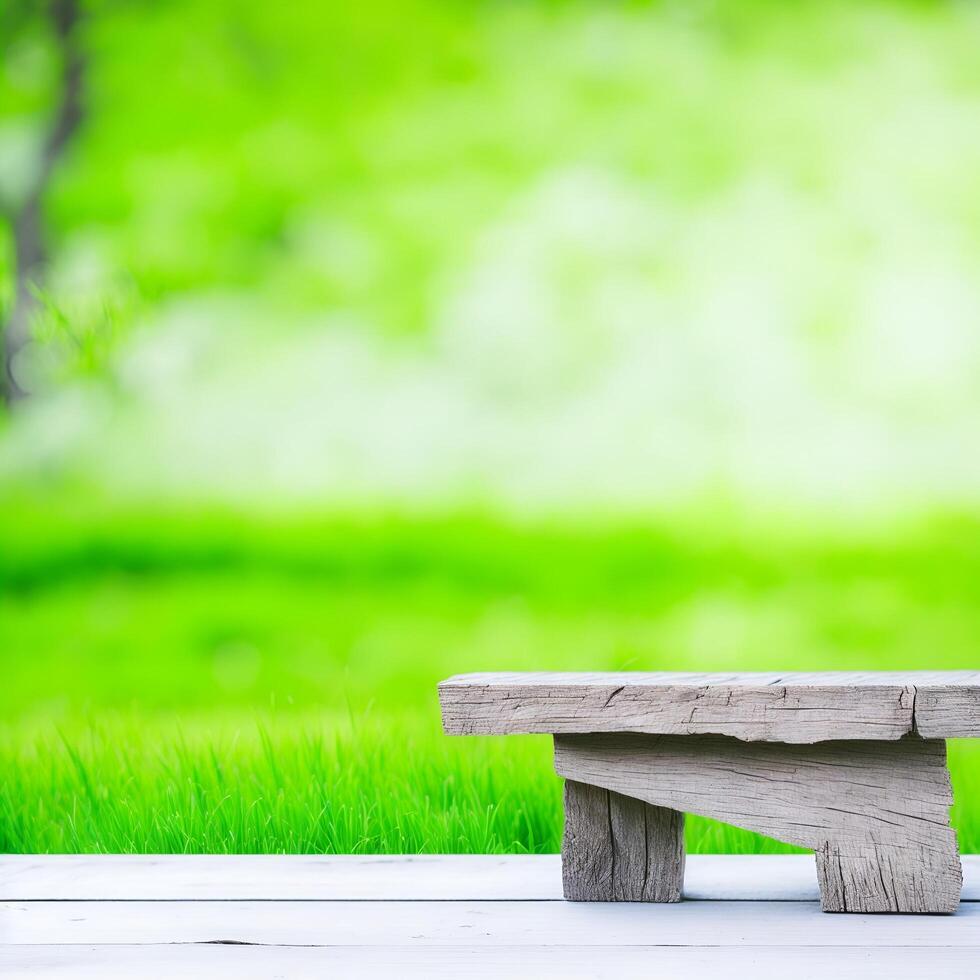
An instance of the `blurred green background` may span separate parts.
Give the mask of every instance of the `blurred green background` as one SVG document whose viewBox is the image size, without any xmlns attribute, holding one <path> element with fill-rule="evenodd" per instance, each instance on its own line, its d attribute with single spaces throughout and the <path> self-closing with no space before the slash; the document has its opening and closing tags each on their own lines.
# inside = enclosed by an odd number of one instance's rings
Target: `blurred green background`
<svg viewBox="0 0 980 980">
<path fill-rule="evenodd" d="M 6 2 L 0 13 L 0 303 L 6 377 L 0 429 L 0 851 L 555 851 L 561 812 L 546 739 L 450 740 L 440 734 L 434 685 L 453 672 L 501 669 L 671 669 L 976 668 L 980 631 L 980 276 L 980 10 L 968 4 L 473 2 L 442 0 L 282 5 L 214 0 Z M 980 850 L 980 752 L 950 743 L 961 847 Z M 697 819 L 687 829 L 693 850 L 759 850 L 781 845 Z"/>
</svg>

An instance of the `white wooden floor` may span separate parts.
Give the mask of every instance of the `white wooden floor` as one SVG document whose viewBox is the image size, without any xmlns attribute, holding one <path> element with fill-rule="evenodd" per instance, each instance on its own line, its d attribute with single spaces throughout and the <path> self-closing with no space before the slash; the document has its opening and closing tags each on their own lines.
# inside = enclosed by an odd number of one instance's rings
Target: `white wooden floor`
<svg viewBox="0 0 980 980">
<path fill-rule="evenodd" d="M 811 856 L 748 857 L 691 855 L 688 860 L 685 902 L 675 906 L 563 903 L 558 858 L 474 856 L 373 857 L 251 856 L 0 856 L 0 977 L 114 978 L 203 977 L 209 978 L 400 977 L 625 977 L 863 978 L 980 978 L 980 856 L 965 857 L 964 902 L 954 916 L 875 916 L 820 913 Z"/>
</svg>

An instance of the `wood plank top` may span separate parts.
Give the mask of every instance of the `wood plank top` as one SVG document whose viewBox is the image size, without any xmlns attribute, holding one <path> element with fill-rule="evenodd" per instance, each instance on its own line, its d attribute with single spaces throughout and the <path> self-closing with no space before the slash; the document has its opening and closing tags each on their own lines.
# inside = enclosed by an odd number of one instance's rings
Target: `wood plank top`
<svg viewBox="0 0 980 980">
<path fill-rule="evenodd" d="M 905 671 L 891 672 L 686 673 L 682 672 L 624 672 L 602 673 L 527 672 L 465 674 L 454 676 L 438 685 L 444 728 L 451 735 L 536 734 L 577 734 L 611 732 L 658 734 L 722 734 L 748 741 L 775 741 L 804 744 L 835 739 L 895 740 L 912 731 L 929 738 L 980 737 L 980 671 Z"/>
<path fill-rule="evenodd" d="M 652 906 L 646 903 L 482 901 L 298 902 L 293 901 L 61 902 L 0 903 L 0 945 L 244 943 L 293 946 L 310 945 L 372 947 L 391 945 L 541 945 L 544 936 L 551 945 L 723 945 L 892 947 L 896 946 L 943 947 L 980 945 L 980 904 L 964 904 L 954 916 L 826 916 L 814 902 L 689 902 Z"/>
<path fill-rule="evenodd" d="M 674 905 L 563 902 L 558 856 L 386 856 L 0 855 L 0 976 L 106 980 L 138 976 L 146 980 L 186 975 L 247 980 L 270 977 L 391 976 L 406 978 L 529 976 L 577 978 L 604 976 L 719 976 L 757 980 L 782 980 L 790 963 L 796 980 L 861 980 L 880 973 L 894 980 L 918 980 L 925 975 L 973 976 L 980 952 L 980 903 L 970 901 L 971 883 L 980 887 L 980 859 L 966 857 L 964 903 L 955 916 L 827 916 L 818 911 L 813 855 L 744 856 L 694 855 L 689 858 L 685 897 L 702 899 Z"/>
<path fill-rule="evenodd" d="M 65 901 L 359 901 L 563 901 L 560 855 L 222 855 L 60 854 L 56 855 L 0 855 L 0 902 Z M 746 901 L 819 902 L 814 854 L 690 854 L 686 860 L 684 896 L 687 901 Z M 963 855 L 963 902 L 980 902 L 980 855 Z"/>
<path fill-rule="evenodd" d="M 267 980 L 271 977 L 287 977 L 291 980 L 321 980 L 325 977 L 386 978 L 397 976 L 400 980 L 497 980 L 501 977 L 528 977 L 588 980 L 605 977 L 723 977 L 727 980 L 783 980 L 790 972 L 795 980 L 866 980 L 877 975 L 892 980 L 920 980 L 927 977 L 973 977 L 980 952 L 977 946 L 919 947 L 876 947 L 873 952 L 858 946 L 791 946 L 589 945 L 561 945 L 542 942 L 538 945 L 425 945 L 421 943 L 383 946 L 270 946 L 215 944 L 171 945 L 110 944 L 104 945 L 21 945 L 0 947 L 0 977 L 43 977 L 50 980 L 171 980 L 175 977 L 206 977 L 210 980 Z"/>
</svg>

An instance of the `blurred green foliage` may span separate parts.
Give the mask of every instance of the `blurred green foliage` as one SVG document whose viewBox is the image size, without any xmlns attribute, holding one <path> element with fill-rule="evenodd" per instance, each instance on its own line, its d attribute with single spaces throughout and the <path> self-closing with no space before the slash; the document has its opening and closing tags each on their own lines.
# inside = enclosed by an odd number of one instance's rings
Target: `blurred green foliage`
<svg viewBox="0 0 980 980">
<path fill-rule="evenodd" d="M 980 557 L 975 520 L 947 518 L 889 535 L 764 534 L 699 517 L 670 526 L 516 526 L 478 515 L 259 518 L 226 512 L 144 512 L 10 501 L 0 512 L 0 650 L 4 651 L 0 739 L 5 779 L 0 795 L 0 839 L 14 850 L 550 850 L 558 844 L 559 811 L 546 740 L 446 740 L 439 731 L 435 685 L 449 674 L 486 669 L 893 669 L 974 667 L 980 628 Z M 688 835 L 693 850 L 773 848 L 773 842 L 692 820 Z M 980 755 L 964 745 L 951 756 L 958 800 L 974 800 Z M 980 846 L 975 806 L 956 813 L 964 847 Z"/>
<path fill-rule="evenodd" d="M 145 308 L 186 292 L 243 291 L 269 301 L 284 317 L 303 310 L 352 309 L 373 329 L 395 334 L 428 330 L 445 279 L 466 262 L 487 224 L 510 206 L 514 193 L 546 173 L 569 166 L 606 170 L 647 183 L 672 201 L 696 201 L 749 175 L 776 174 L 819 197 L 842 173 L 842 157 L 892 97 L 865 68 L 891 57 L 908 61 L 908 84 L 935 85 L 951 99 L 976 96 L 980 82 L 974 56 L 977 24 L 965 4 L 784 4 L 762 0 L 724 0 L 703 4 L 557 0 L 536 3 L 436 0 L 277 5 L 248 0 L 172 0 L 158 4 L 87 0 L 84 30 L 88 54 L 85 126 L 59 168 L 46 210 L 56 248 L 46 297 L 72 336 L 89 336 L 106 318 L 131 325 Z M 15 200 L 57 92 L 58 66 L 38 4 L 24 27 L 8 24 L 0 83 L 0 197 Z M 895 176 L 912 202 L 936 198 L 975 211 L 980 199 L 962 158 L 946 153 Z M 9 287 L 10 255 L 0 260 L 0 284 Z"/>
<path fill-rule="evenodd" d="M 2 508 L 3 555 L 0 559 L 0 648 L 20 654 L 7 657 L 0 706 L 7 717 L 27 716 L 44 707 L 69 714 L 87 707 L 160 710 L 219 707 L 318 706 L 336 715 L 381 704 L 385 711 L 434 711 L 434 684 L 450 673 L 496 669 L 757 669 L 972 668 L 980 629 L 980 535 L 973 519 L 945 519 L 889 536 L 726 532 L 718 520 L 694 526 L 516 526 L 479 516 L 261 519 L 219 512 L 111 512 L 87 519 L 76 510 L 24 504 Z"/>
<path fill-rule="evenodd" d="M 450 673 L 485 669 L 974 669 L 980 639 L 980 519 L 947 514 L 870 526 L 792 521 L 761 496 L 757 519 L 693 506 L 645 521 L 598 517 L 523 523 L 439 505 L 453 454 L 481 466 L 458 470 L 492 503 L 491 483 L 543 459 L 556 484 L 666 484 L 676 468 L 711 498 L 732 460 L 748 459 L 748 485 L 830 447 L 814 465 L 833 510 L 872 447 L 901 456 L 905 439 L 953 441 L 946 462 L 972 459 L 960 434 L 973 432 L 976 258 L 980 258 L 979 17 L 969 4 L 368 0 L 356 4 L 268 4 L 257 0 L 86 1 L 86 121 L 56 171 L 44 207 L 52 260 L 39 284 L 37 397 L 18 419 L 0 419 L 0 850 L 281 851 L 552 850 L 558 845 L 558 781 L 549 772 L 547 740 L 447 741 L 439 732 L 435 684 Z M 32 173 L 60 69 L 41 5 L 0 9 L 0 204 L 8 215 Z M 284 514 L 305 470 L 327 460 L 306 495 L 350 469 L 359 510 Z M 237 462 L 258 485 L 262 515 L 217 507 L 205 483 L 214 470 L 238 490 Z M 875 473 L 900 498 L 896 472 L 943 481 L 943 444 Z M 184 506 L 100 493 L 186 473 Z M 693 819 L 691 849 L 756 849 L 775 845 Z M 980 800 L 980 755 L 956 745 L 951 756 L 957 799 Z M 13 257 L 9 221 L 0 222 L 0 311 L 12 301 Z M 370 490 L 419 486 L 430 507 L 373 504 Z M 962 846 L 980 849 L 980 807 L 956 810 Z M 703 471 L 689 464 L 700 432 L 709 458 Z M 534 437 L 509 457 L 504 448 L 527 427 Z M 377 346 L 355 347 L 330 317 Z"/>
</svg>

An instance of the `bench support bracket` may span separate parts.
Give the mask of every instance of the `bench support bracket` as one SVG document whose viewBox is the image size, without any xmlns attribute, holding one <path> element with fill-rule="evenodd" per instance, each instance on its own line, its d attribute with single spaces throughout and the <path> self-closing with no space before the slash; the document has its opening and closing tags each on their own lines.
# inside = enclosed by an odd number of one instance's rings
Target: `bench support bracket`
<svg viewBox="0 0 980 980">
<path fill-rule="evenodd" d="M 952 799 L 944 742 L 912 734 L 895 741 L 829 741 L 812 744 L 749 742 L 712 735 L 663 736 L 630 734 L 555 736 L 555 770 L 565 778 L 566 823 L 562 849 L 564 892 L 570 900 L 671 902 L 680 899 L 683 875 L 683 812 L 696 813 L 815 850 L 822 909 L 841 912 L 954 912 L 959 902 L 962 877 L 956 838 L 948 819 Z"/>
</svg>

